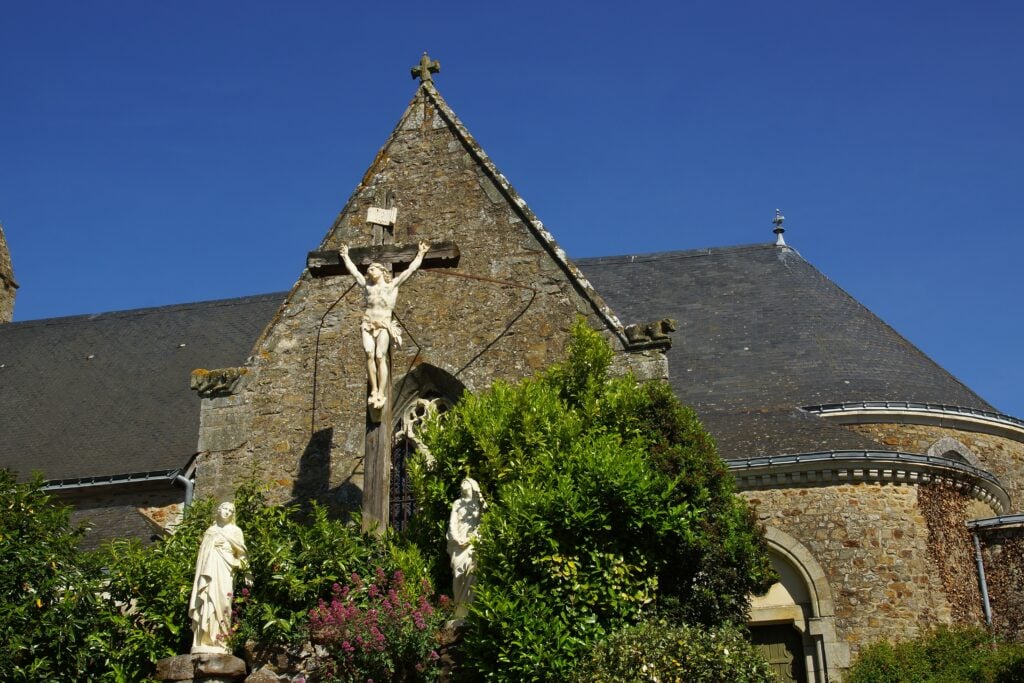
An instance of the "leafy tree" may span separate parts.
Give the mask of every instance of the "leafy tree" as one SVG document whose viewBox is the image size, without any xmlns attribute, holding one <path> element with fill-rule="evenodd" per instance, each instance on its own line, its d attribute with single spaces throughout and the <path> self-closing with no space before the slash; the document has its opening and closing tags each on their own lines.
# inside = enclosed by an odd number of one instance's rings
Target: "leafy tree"
<svg viewBox="0 0 1024 683">
<path fill-rule="evenodd" d="M 453 410 L 425 427 L 424 439 L 435 461 L 430 466 L 422 455 L 412 463 L 412 477 L 422 509 L 410 532 L 434 560 L 438 581 L 447 581 L 444 542 L 450 507 L 465 476 L 476 478 L 489 505 L 476 543 L 478 584 L 464 647 L 469 668 L 488 680 L 566 680 L 580 658 L 606 633 L 637 621 L 655 606 L 674 620 L 711 626 L 744 620 L 750 592 L 767 589 L 774 577 L 760 531 L 745 503 L 734 495 L 734 484 L 711 439 L 690 409 L 681 406 L 665 383 L 639 383 L 633 376 L 610 378 L 611 349 L 601 337 L 580 321 L 574 329 L 567 360 L 516 386 L 499 382 L 485 393 L 464 398 Z"/>
<path fill-rule="evenodd" d="M 12 472 L 0 469 L 0 623 L 0 656 L 6 680 L 62 680 L 69 673 L 94 668 L 102 658 L 101 602 L 99 594 L 100 575 L 98 566 L 85 561 L 76 547 L 86 528 L 71 526 L 69 508 L 56 504 L 42 488 L 42 480 L 38 477 L 27 483 L 18 483 Z"/>
</svg>

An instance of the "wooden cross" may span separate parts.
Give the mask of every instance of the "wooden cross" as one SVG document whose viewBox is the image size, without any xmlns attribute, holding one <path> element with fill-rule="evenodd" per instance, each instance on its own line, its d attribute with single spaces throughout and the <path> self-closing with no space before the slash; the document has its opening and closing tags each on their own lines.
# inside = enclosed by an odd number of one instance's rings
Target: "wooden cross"
<svg viewBox="0 0 1024 683">
<path fill-rule="evenodd" d="M 392 373 L 388 373 L 388 382 L 379 388 L 386 400 L 380 409 L 367 406 L 364 458 L 364 476 L 362 514 L 363 530 L 375 529 L 382 534 L 388 525 L 392 445 Z M 365 247 L 357 247 L 349 249 L 349 257 L 360 271 L 364 271 L 371 263 L 378 263 L 391 272 L 407 268 L 416 257 L 418 245 L 394 245 L 394 225 L 398 212 L 393 206 L 393 193 L 388 193 L 384 198 L 377 198 L 384 207 L 370 207 L 367 218 L 373 229 L 373 245 Z M 307 268 L 314 277 L 348 274 L 348 270 L 337 251 L 313 251 L 307 255 Z M 460 254 L 455 242 L 439 242 L 431 244 L 419 269 L 457 266 Z M 391 368 L 391 347 L 388 348 L 387 366 Z"/>
<path fill-rule="evenodd" d="M 379 263 L 394 272 L 399 272 L 407 267 L 415 257 L 417 246 L 413 244 L 376 244 L 369 246 L 350 248 L 349 256 L 362 272 L 372 263 Z M 341 260 L 337 250 L 308 252 L 307 267 L 313 277 L 347 275 L 348 271 Z M 455 242 L 451 241 L 430 242 L 430 250 L 426 255 L 420 269 L 453 268 L 459 264 L 460 252 Z"/>
<path fill-rule="evenodd" d="M 439 61 L 430 59 L 425 51 L 417 66 L 411 68 L 412 79 L 419 78 L 421 83 L 432 82 L 432 74 L 440 72 L 440 65 Z"/>
</svg>

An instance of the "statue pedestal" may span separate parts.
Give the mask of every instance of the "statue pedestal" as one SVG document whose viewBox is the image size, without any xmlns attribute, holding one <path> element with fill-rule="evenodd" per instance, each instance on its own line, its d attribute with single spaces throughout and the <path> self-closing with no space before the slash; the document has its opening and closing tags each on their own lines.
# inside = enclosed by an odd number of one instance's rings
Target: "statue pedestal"
<svg viewBox="0 0 1024 683">
<path fill-rule="evenodd" d="M 157 664 L 156 680 L 186 683 L 228 683 L 245 680 L 246 674 L 246 665 L 243 660 L 230 654 L 210 653 L 180 655 L 159 660 Z"/>
</svg>

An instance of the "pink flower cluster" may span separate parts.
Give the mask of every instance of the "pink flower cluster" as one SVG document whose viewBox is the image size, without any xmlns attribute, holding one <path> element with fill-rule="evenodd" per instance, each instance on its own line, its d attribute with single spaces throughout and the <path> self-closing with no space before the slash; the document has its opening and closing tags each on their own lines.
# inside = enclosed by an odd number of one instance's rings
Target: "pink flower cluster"
<svg viewBox="0 0 1024 683">
<path fill-rule="evenodd" d="M 352 574 L 347 585 L 333 584 L 331 602 L 321 601 L 309 616 L 310 633 L 313 641 L 324 646 L 334 656 L 334 662 L 328 666 L 331 675 L 339 680 L 371 680 L 370 676 L 386 676 L 396 681 L 403 671 L 413 669 L 419 673 L 439 659 L 434 646 L 434 632 L 441 618 L 427 596 L 432 592 L 429 582 L 423 581 L 418 591 L 407 585 L 404 575 L 398 570 L 390 577 L 379 567 L 371 581 L 364 580 L 357 572 Z"/>
</svg>

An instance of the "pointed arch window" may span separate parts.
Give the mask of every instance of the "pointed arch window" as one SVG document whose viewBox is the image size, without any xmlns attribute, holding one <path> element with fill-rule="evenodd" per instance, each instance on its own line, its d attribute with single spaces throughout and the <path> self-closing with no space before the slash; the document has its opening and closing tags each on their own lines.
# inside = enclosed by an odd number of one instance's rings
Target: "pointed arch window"
<svg viewBox="0 0 1024 683">
<path fill-rule="evenodd" d="M 392 442 L 389 506 L 389 525 L 399 530 L 405 529 L 416 510 L 415 500 L 409 478 L 408 467 L 409 461 L 416 452 L 425 452 L 429 462 L 430 454 L 420 439 L 418 430 L 426 419 L 445 412 L 453 406 L 451 401 L 434 390 L 424 396 L 413 399 L 406 405 L 396 426 Z"/>
</svg>

